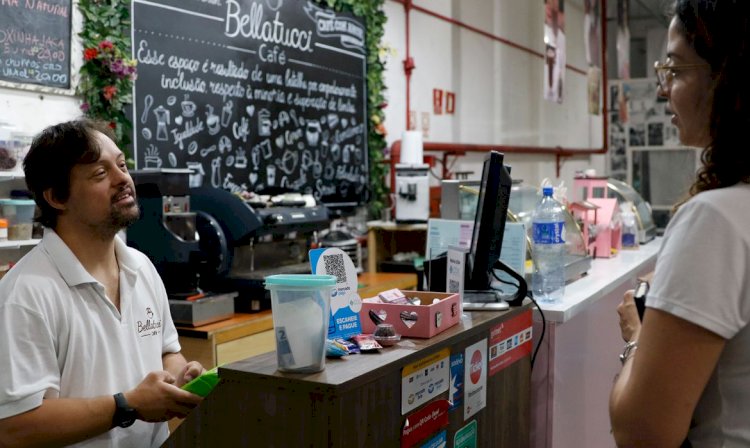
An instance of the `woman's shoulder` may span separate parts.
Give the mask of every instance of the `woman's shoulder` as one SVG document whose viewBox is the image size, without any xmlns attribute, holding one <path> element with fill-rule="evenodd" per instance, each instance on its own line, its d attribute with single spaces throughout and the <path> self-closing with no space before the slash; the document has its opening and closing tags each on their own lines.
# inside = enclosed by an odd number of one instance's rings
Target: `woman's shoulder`
<svg viewBox="0 0 750 448">
<path fill-rule="evenodd" d="M 750 184 L 744 183 L 739 183 L 732 186 L 704 191 L 694 196 L 681 207 L 687 210 L 696 209 L 702 210 L 707 208 L 719 211 L 733 211 L 750 213 L 750 207 L 744 206 L 750 198 Z"/>
</svg>

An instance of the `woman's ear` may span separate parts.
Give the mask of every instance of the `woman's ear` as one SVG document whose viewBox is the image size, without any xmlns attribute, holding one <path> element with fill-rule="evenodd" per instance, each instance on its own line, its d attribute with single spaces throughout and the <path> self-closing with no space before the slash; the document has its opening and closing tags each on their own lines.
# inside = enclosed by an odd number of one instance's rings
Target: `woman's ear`
<svg viewBox="0 0 750 448">
<path fill-rule="evenodd" d="M 53 191 L 52 188 L 49 188 L 44 191 L 43 196 L 46 202 L 52 207 L 56 209 L 62 211 L 66 209 L 65 204 L 57 200 Z"/>
</svg>

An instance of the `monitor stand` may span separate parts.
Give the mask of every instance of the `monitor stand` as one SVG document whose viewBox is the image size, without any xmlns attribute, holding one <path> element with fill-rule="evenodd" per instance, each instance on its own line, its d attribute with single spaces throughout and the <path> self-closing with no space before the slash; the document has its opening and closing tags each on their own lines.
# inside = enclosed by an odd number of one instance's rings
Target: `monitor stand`
<svg viewBox="0 0 750 448">
<path fill-rule="evenodd" d="M 471 311 L 480 310 L 503 310 L 507 309 L 511 306 L 520 306 L 525 299 L 528 287 L 524 277 L 520 275 L 514 270 L 499 260 L 492 267 L 493 270 L 500 270 L 511 276 L 518 284 L 518 289 L 514 294 L 505 296 L 494 290 L 465 290 L 463 296 L 463 309 Z"/>
</svg>

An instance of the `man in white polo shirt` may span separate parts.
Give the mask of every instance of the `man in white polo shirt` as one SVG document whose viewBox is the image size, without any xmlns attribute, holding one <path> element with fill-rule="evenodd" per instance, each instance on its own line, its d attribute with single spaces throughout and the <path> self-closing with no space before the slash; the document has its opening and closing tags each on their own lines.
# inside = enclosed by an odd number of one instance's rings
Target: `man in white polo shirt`
<svg viewBox="0 0 750 448">
<path fill-rule="evenodd" d="M 102 447 L 138 447 L 159 446 L 168 437 L 167 419 L 185 416 L 202 398 L 178 388 L 204 370 L 197 362 L 187 363 L 182 355 L 163 284 L 151 262 L 141 253 L 125 245 L 115 234 L 140 218 L 133 185 L 123 154 L 114 143 L 112 132 L 105 124 L 80 119 L 47 128 L 34 141 L 24 164 L 26 181 L 41 211 L 40 221 L 45 227 L 44 239 L 0 281 L 0 446 L 67 445 Z"/>
</svg>

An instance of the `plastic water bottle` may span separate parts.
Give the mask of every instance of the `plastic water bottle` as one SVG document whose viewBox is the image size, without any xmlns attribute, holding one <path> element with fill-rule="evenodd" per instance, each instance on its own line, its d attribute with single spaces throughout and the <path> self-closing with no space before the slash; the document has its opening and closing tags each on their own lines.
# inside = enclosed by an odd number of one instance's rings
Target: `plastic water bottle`
<svg viewBox="0 0 750 448">
<path fill-rule="evenodd" d="M 532 215 L 532 235 L 534 264 L 535 268 L 532 278 L 532 290 L 535 299 L 541 302 L 553 303 L 561 300 L 564 294 L 565 276 L 565 257 L 566 253 L 564 237 L 564 227 L 565 217 L 562 205 L 553 198 L 553 187 L 544 187 L 542 199 L 538 203 Z"/>
<path fill-rule="evenodd" d="M 629 210 L 621 213 L 622 225 L 622 248 L 627 249 L 637 249 L 639 245 L 638 230 L 634 213 Z"/>
</svg>

